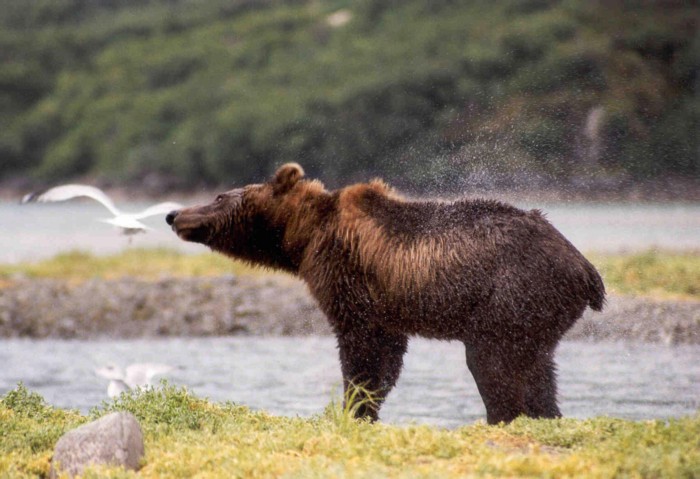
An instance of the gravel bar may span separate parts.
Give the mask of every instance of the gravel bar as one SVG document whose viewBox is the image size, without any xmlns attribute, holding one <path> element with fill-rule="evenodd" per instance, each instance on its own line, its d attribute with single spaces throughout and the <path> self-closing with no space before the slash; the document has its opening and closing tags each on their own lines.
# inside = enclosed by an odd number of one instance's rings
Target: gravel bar
<svg viewBox="0 0 700 479">
<path fill-rule="evenodd" d="M 291 336 L 332 334 L 328 324 L 303 283 L 291 277 L 274 275 L 261 277 L 228 275 L 215 277 L 177 278 L 170 277 L 152 281 L 135 278 L 109 280 L 95 279 L 75 284 L 66 281 L 51 279 L 11 278 L 0 290 L 0 337 L 63 338 L 91 339 L 184 336 L 263 335 Z M 700 344 L 700 301 L 663 301 L 638 297 L 610 296 L 603 313 L 596 313 L 589 310 L 567 335 L 568 339 L 598 341 L 602 340 L 648 342 L 671 344 Z"/>
</svg>

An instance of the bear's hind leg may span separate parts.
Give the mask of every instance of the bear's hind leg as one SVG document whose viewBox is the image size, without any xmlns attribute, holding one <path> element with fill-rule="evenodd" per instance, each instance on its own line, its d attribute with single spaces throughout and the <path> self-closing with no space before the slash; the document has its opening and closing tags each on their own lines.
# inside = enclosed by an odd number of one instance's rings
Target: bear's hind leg
<svg viewBox="0 0 700 479">
<path fill-rule="evenodd" d="M 355 408 L 355 418 L 369 418 L 375 422 L 378 418 L 378 414 L 380 407 L 398 379 L 403 365 L 403 356 L 407 350 L 408 336 L 400 334 L 392 334 L 380 329 L 354 329 L 350 331 L 345 331 L 337 335 L 346 401 L 352 401 Z"/>
<path fill-rule="evenodd" d="M 557 402 L 556 367 L 553 358 L 554 351 L 541 352 L 535 359 L 527 374 L 526 393 L 526 412 L 528 416 L 535 418 L 554 418 L 561 417 L 561 413 L 558 407 Z"/>
<path fill-rule="evenodd" d="M 475 380 L 478 389 L 486 408 L 488 424 L 496 424 L 500 422 L 510 422 L 520 415 L 526 413 L 525 398 L 525 376 L 516 362 L 504 350 L 493 345 L 481 345 L 475 348 L 467 345 L 467 365 Z"/>
</svg>

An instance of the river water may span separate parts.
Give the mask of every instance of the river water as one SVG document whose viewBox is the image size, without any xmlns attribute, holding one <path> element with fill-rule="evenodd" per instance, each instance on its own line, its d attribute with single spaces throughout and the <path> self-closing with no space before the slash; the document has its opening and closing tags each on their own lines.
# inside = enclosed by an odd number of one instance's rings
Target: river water
<svg viewBox="0 0 700 479">
<path fill-rule="evenodd" d="M 101 254 L 116 252 L 131 247 L 164 247 L 189 252 L 208 251 L 205 247 L 180 241 L 170 230 L 162 217 L 152 217 L 143 221 L 154 230 L 128 239 L 122 236 L 112 227 L 96 220 L 110 216 L 98 203 L 78 201 L 52 204 L 31 204 L 21 206 L 15 203 L 0 203 L 0 263 L 37 260 L 64 251 L 79 249 Z M 700 249 L 700 203 L 637 204 L 633 203 L 559 203 L 518 205 L 527 208 L 538 208 L 545 212 L 550 221 L 580 250 L 613 252 L 642 250 L 654 247 L 677 249 Z M 126 211 L 139 211 L 148 205 L 141 203 L 128 203 L 120 206 Z"/>
<path fill-rule="evenodd" d="M 94 373 L 94 368 L 112 364 L 123 366 L 137 362 L 158 362 L 177 367 L 167 378 L 171 384 L 186 386 L 197 395 L 216 401 L 229 401 L 277 414 L 304 417 L 320 413 L 331 400 L 340 398 L 341 376 L 334 339 L 328 337 L 281 338 L 238 337 L 234 338 L 189 338 L 150 340 L 59 341 L 53 340 L 0 340 L 0 393 L 5 393 L 22 380 L 29 389 L 42 394 L 52 405 L 86 411 L 107 398 L 107 381 Z M 560 405 L 564 416 L 583 418 L 603 415 L 631 419 L 666 418 L 694 414 L 700 407 L 700 346 L 669 347 L 649 344 L 563 342 L 558 350 Z M 471 423 L 485 416 L 485 411 L 474 383 L 467 369 L 462 344 L 415 339 L 410 344 L 401 378 L 382 409 L 382 420 L 391 424 L 424 423 L 449 428 Z"/>
</svg>

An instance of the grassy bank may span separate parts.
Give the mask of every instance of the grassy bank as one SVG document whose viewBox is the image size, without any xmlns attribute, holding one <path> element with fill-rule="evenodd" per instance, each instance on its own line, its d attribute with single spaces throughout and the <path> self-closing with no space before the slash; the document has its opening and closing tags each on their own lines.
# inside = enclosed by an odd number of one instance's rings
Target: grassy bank
<svg viewBox="0 0 700 479">
<path fill-rule="evenodd" d="M 58 278 L 73 282 L 77 282 L 92 278 L 112 279 L 127 276 L 149 279 L 155 279 L 165 276 L 187 277 L 194 276 L 214 276 L 228 274 L 266 274 L 261 270 L 231 261 L 219 255 L 208 253 L 188 255 L 165 249 L 131 249 L 119 254 L 110 256 L 95 256 L 81 252 L 71 252 L 38 262 L 13 265 L 0 265 L 0 284 L 9 282 L 13 276 L 18 274 L 41 278 Z M 626 255 L 612 254 L 593 254 L 587 255 L 603 275 L 608 291 L 612 293 L 646 296 L 662 299 L 685 299 L 700 300 L 700 252 L 650 251 Z"/>
<path fill-rule="evenodd" d="M 613 255 L 591 254 L 587 256 L 599 270 L 605 281 L 607 290 L 614 293 L 647 296 L 666 299 L 700 299 L 700 252 L 678 252 L 650 250 L 642 253 L 626 255 Z"/>
<path fill-rule="evenodd" d="M 520 419 L 507 426 L 488 426 L 480 422 L 451 431 L 425 426 L 401 427 L 355 421 L 339 407 L 331 405 L 320 415 L 309 418 L 276 417 L 232 404 L 216 404 L 193 396 L 183 389 L 171 387 L 126 395 L 91 412 L 88 416 L 47 406 L 41 397 L 20 386 L 0 399 L 0 477 L 33 477 L 47 474 L 54 444 L 65 431 L 113 410 L 128 410 L 138 418 L 144 431 L 146 454 L 139 477 L 439 477 L 485 476 L 490 477 L 534 476 L 543 477 L 696 477 L 700 469 L 700 415 L 678 419 L 636 422 L 610 418 L 546 420 Z M 115 469 L 102 469 L 95 473 L 99 477 L 136 477 Z"/>
<path fill-rule="evenodd" d="M 209 253 L 190 255 L 167 249 L 144 249 L 134 248 L 115 255 L 99 256 L 80 251 L 74 251 L 57 255 L 51 258 L 37 262 L 12 265 L 0 265 L 0 278 L 6 279 L 17 274 L 29 277 L 63 279 L 73 282 L 78 282 L 93 278 L 112 279 L 128 276 L 144 279 L 156 279 L 166 276 L 185 277 L 200 276 L 216 276 L 228 274 L 265 274 L 264 270 L 251 267 L 240 262 L 231 261 L 220 255 Z"/>
</svg>

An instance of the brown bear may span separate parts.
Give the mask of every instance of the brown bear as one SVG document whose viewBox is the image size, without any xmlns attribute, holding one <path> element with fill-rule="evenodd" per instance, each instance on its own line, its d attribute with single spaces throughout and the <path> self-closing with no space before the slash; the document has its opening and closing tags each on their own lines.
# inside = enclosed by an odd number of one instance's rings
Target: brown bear
<svg viewBox="0 0 700 479">
<path fill-rule="evenodd" d="M 381 403 L 398 380 L 409 336 L 462 341 L 466 348 L 466 361 L 486 407 L 488 423 L 509 422 L 521 414 L 541 419 L 561 416 L 557 403 L 554 354 L 558 341 L 589 306 L 598 312 L 603 306 L 606 291 L 597 270 L 537 210 L 525 211 L 496 201 L 467 199 L 451 202 L 405 200 L 378 179 L 328 192 L 319 181 L 305 179 L 300 165 L 284 164 L 269 181 L 232 190 L 217 196 L 213 203 L 170 212 L 165 219 L 181 239 L 201 243 L 220 253 L 255 264 L 292 272 L 304 280 L 330 323 L 337 338 L 345 390 L 362 384 L 354 398 L 356 416 L 377 419 Z"/>
</svg>

